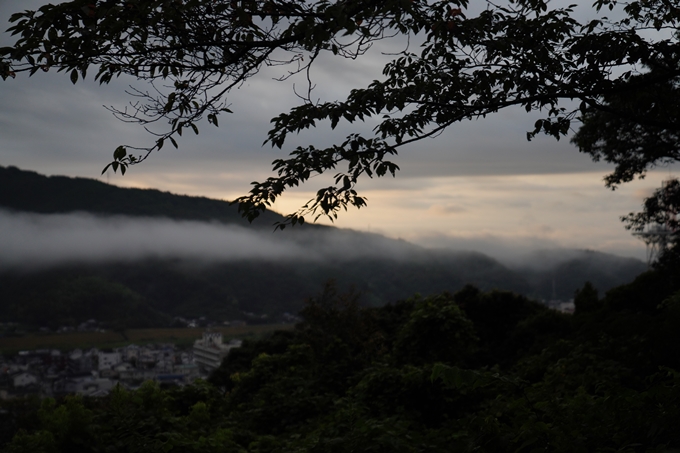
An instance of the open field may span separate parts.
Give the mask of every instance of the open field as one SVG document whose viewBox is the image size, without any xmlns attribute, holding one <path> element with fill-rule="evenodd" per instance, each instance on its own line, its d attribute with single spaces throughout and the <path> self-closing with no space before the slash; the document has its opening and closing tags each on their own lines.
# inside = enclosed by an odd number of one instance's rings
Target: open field
<svg viewBox="0 0 680 453">
<path fill-rule="evenodd" d="M 194 340 L 200 338 L 206 328 L 157 328 L 155 329 L 132 329 L 121 332 L 108 331 L 104 332 L 78 332 L 58 334 L 29 334 L 18 337 L 10 337 L 0 338 L 0 353 L 14 353 L 22 350 L 49 349 L 69 350 L 77 348 L 85 349 L 94 347 L 101 348 L 111 348 L 133 343 L 137 344 L 158 343 L 172 343 L 181 346 L 191 346 Z M 221 332 L 226 339 L 233 338 L 253 338 L 269 332 L 292 329 L 294 325 L 288 324 L 278 324 L 274 325 L 251 325 L 235 327 L 215 327 L 210 330 L 217 332 Z"/>
</svg>

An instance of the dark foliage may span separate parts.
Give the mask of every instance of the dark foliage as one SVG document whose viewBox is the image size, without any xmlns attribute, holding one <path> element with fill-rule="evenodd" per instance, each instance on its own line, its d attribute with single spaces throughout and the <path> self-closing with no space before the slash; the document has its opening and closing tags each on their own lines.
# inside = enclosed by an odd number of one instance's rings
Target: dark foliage
<svg viewBox="0 0 680 453">
<path fill-rule="evenodd" d="M 557 452 L 626 451 L 671 451 L 680 446 L 677 426 L 680 421 L 680 374 L 672 368 L 680 359 L 673 345 L 680 341 L 680 294 L 677 287 L 658 288 L 659 270 L 607 294 L 598 309 L 571 316 L 547 310 L 517 295 L 496 292 L 484 293 L 469 285 L 456 294 L 414 298 L 381 307 L 362 307 L 353 293 L 339 293 L 332 285 L 306 303 L 303 320 L 293 331 L 277 333 L 258 342 L 249 342 L 229 356 L 208 383 L 164 390 L 150 382 L 134 393 L 118 388 L 109 397 L 90 400 L 70 398 L 58 403 L 46 399 L 37 412 L 34 403 L 5 405 L 12 422 L 5 431 L 17 433 L 4 449 L 9 452 L 62 451 L 235 451 L 250 452 L 451 451 L 526 452 L 538 449 Z M 653 289 L 663 301 L 653 311 L 639 293 Z M 588 284 L 579 296 L 600 301 Z"/>
<path fill-rule="evenodd" d="M 597 310 L 570 316 L 544 309 L 520 296 L 496 292 L 484 293 L 469 285 L 456 294 L 414 298 L 378 308 L 361 306 L 353 293 L 341 294 L 332 285 L 306 303 L 303 321 L 293 331 L 277 333 L 267 339 L 249 343 L 229 356 L 207 384 L 201 382 L 189 387 L 163 390 L 150 382 L 134 393 L 118 388 L 109 397 L 86 400 L 71 397 L 61 402 L 45 400 L 38 412 L 26 412 L 21 406 L 4 404 L 13 422 L 6 430 L 17 433 L 4 448 L 7 452 L 134 451 L 347 452 L 354 451 L 403 452 L 442 451 L 535 452 L 671 451 L 680 447 L 680 374 L 673 368 L 680 359 L 676 348 L 667 347 L 680 342 L 680 294 L 677 287 L 658 288 L 657 270 L 629 285 L 608 293 Z M 639 293 L 654 290 L 663 301 L 652 310 Z M 588 285 L 579 293 L 589 301 L 600 300 Z"/>
</svg>

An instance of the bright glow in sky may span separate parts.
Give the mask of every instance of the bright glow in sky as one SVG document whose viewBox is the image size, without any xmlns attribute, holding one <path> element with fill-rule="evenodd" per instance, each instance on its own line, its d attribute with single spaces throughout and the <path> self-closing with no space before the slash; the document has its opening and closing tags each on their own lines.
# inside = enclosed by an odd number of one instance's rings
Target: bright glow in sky
<svg viewBox="0 0 680 453">
<path fill-rule="evenodd" d="M 645 246 L 624 229 L 618 217 L 640 208 L 643 199 L 669 175 L 667 168 L 650 174 L 645 180 L 631 183 L 614 192 L 605 188 L 602 179 L 609 167 L 593 163 L 565 140 L 558 142 L 545 136 L 528 143 L 525 137 L 538 115 L 508 110 L 479 121 L 461 123 L 436 139 L 423 142 L 401 152 L 396 161 L 402 169 L 395 178 L 364 181 L 357 189 L 370 200 L 368 208 L 341 214 L 335 226 L 378 232 L 428 246 L 482 251 L 498 258 L 537 249 L 560 247 L 584 248 L 643 258 Z M 270 176 L 270 162 L 302 144 L 322 145 L 343 138 L 354 126 L 341 126 L 335 132 L 324 126 L 292 138 L 282 151 L 261 145 L 269 128 L 269 119 L 296 104 L 292 83 L 270 80 L 276 73 L 268 71 L 229 96 L 234 114 L 220 119 L 220 129 L 203 123 L 199 137 L 183 136 L 178 151 L 169 146 L 123 176 L 111 174 L 100 176 L 101 169 L 111 160 L 112 151 L 120 144 L 146 144 L 152 141 L 140 128 L 116 121 L 101 105 L 123 106 L 129 100 L 123 92 L 128 84 L 140 85 L 135 80 L 122 79 L 102 88 L 90 79 L 73 87 L 66 74 L 40 73 L 29 79 L 24 74 L 0 83 L 0 166 L 12 165 L 50 175 L 58 174 L 94 178 L 129 187 L 150 187 L 177 193 L 231 199 L 247 193 L 250 182 Z M 381 55 L 355 61 L 320 60 L 313 74 L 318 87 L 314 93 L 323 100 L 337 98 L 379 76 Z M 281 198 L 274 209 L 287 214 L 303 204 L 329 181 L 320 177 Z M 0 29 L 12 13 L 43 3 L 37 0 L 4 0 L 0 5 Z M 11 37 L 2 35 L 0 45 L 11 45 Z M 371 124 L 355 126 L 361 130 L 370 129 Z"/>
</svg>

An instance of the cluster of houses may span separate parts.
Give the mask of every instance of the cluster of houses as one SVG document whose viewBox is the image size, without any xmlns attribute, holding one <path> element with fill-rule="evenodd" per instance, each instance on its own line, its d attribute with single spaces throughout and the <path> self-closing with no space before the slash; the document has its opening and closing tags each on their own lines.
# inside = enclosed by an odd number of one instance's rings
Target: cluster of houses
<svg viewBox="0 0 680 453">
<path fill-rule="evenodd" d="M 87 350 L 76 349 L 68 352 L 44 349 L 21 352 L 14 356 L 6 358 L 0 357 L 0 399 L 36 394 L 46 397 L 56 397 L 72 394 L 87 396 L 105 396 L 118 384 L 133 390 L 149 379 L 168 385 L 186 385 L 199 378 L 207 377 L 211 371 L 218 367 L 231 348 L 242 345 L 238 339 L 224 344 L 221 333 L 205 332 L 202 339 L 196 340 L 192 350 L 179 350 L 172 344 L 138 346 L 134 344 L 109 350 L 95 348 Z"/>
</svg>

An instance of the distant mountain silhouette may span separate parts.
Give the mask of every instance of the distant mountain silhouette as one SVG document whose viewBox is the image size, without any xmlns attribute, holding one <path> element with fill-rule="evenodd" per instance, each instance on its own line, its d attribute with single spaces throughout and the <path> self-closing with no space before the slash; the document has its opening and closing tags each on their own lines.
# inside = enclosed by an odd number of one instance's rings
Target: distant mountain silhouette
<svg viewBox="0 0 680 453">
<path fill-rule="evenodd" d="M 216 221 L 247 226 L 248 222 L 238 214 L 237 207 L 223 201 L 202 197 L 182 196 L 151 189 L 122 188 L 92 179 L 57 176 L 45 176 L 36 172 L 21 170 L 15 167 L 0 167 L 0 206 L 20 211 L 43 213 L 64 213 L 81 211 L 99 214 L 112 214 L 134 216 L 166 217 L 173 219 L 208 221 Z M 284 218 L 273 212 L 267 212 L 252 226 L 269 228 L 275 222 Z"/>
</svg>

